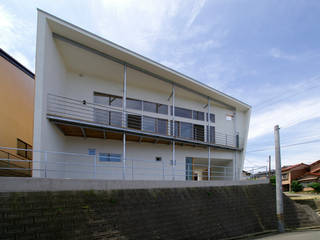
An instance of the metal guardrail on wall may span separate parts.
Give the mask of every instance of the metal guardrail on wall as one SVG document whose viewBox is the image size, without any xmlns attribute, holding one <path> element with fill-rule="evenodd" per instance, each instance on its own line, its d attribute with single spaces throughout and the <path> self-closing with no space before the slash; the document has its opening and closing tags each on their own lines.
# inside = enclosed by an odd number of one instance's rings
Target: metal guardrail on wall
<svg viewBox="0 0 320 240">
<path fill-rule="evenodd" d="M 109 126 L 118 128 L 135 130 L 142 132 L 155 134 L 159 136 L 172 136 L 172 125 L 171 116 L 167 115 L 149 113 L 138 110 L 124 111 L 119 107 L 91 103 L 85 100 L 78 100 L 66 97 L 48 94 L 47 107 L 47 113 L 50 115 L 56 116 L 73 120 L 78 120 L 103 125 L 107 128 Z M 217 131 L 212 132 L 210 138 L 205 132 L 206 121 L 203 125 L 189 123 L 187 118 L 185 122 L 175 122 L 175 134 L 174 138 L 178 140 L 183 139 L 190 140 L 196 143 L 197 142 L 208 143 L 223 146 L 237 148 L 241 148 L 242 140 L 238 135 L 233 135 L 224 133 Z"/>
<path fill-rule="evenodd" d="M 23 163 L 29 164 L 31 160 L 26 160 L 7 157 L 0 158 L 0 163 L 5 163 L 5 165 L 0 164 L 0 172 L 11 171 L 32 171 L 34 177 L 51 178 L 64 178 L 87 179 L 105 179 L 146 180 L 208 180 L 208 165 L 204 164 L 188 164 L 187 167 L 185 162 L 177 162 L 173 170 L 172 160 L 166 160 L 162 159 L 161 161 L 126 158 L 123 165 L 124 158 L 115 157 L 84 154 L 64 152 L 46 151 L 38 151 L 27 149 L 8 148 L 0 147 L 2 151 L 20 150 L 27 151 L 32 151 L 37 160 L 32 160 L 32 164 L 23 167 L 16 165 Z M 233 180 L 233 171 L 232 167 L 218 165 L 212 164 L 210 170 L 210 180 Z M 201 169 L 202 178 L 193 169 Z"/>
</svg>

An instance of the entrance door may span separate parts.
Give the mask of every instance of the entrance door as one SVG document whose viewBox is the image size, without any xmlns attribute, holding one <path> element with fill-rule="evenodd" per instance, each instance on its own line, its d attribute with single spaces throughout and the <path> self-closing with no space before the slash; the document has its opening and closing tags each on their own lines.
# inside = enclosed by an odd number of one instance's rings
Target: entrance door
<svg viewBox="0 0 320 240">
<path fill-rule="evenodd" d="M 192 166 L 193 161 L 192 157 L 186 157 L 186 180 L 192 180 L 193 178 L 193 164 Z"/>
</svg>

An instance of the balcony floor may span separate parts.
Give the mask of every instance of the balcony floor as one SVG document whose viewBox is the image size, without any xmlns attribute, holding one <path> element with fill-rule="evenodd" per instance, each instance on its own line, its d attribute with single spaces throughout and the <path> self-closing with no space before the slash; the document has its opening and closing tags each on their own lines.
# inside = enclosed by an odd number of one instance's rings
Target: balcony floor
<svg viewBox="0 0 320 240">
<path fill-rule="evenodd" d="M 161 135 L 139 131 L 134 129 L 120 128 L 114 127 L 107 125 L 103 125 L 92 123 L 85 121 L 80 121 L 73 119 L 65 118 L 48 114 L 47 118 L 53 123 L 62 131 L 65 136 L 69 136 L 107 139 L 116 140 L 123 140 L 123 133 L 127 133 L 126 140 L 131 141 L 143 143 L 143 142 L 159 144 L 166 144 L 168 145 L 175 141 L 176 145 L 187 146 L 197 146 L 210 147 L 218 149 L 233 150 L 241 151 L 242 150 L 232 147 L 226 146 L 222 146 L 215 144 L 210 144 L 203 142 L 199 142 L 191 140 L 172 137 L 172 136 Z"/>
</svg>

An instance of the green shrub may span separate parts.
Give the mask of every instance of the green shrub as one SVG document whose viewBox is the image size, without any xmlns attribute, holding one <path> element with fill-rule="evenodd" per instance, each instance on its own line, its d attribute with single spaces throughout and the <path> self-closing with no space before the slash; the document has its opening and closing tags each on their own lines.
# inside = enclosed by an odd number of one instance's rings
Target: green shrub
<svg viewBox="0 0 320 240">
<path fill-rule="evenodd" d="M 312 187 L 315 191 L 315 192 L 320 193 L 320 183 L 318 182 L 314 182 L 309 184 L 308 183 L 308 187 Z"/>
<path fill-rule="evenodd" d="M 303 187 L 303 185 L 297 181 L 292 181 L 291 188 L 292 191 L 294 192 L 298 192 L 302 191 Z"/>
<path fill-rule="evenodd" d="M 270 182 L 272 185 L 276 185 L 276 176 L 271 176 L 270 178 Z"/>
</svg>

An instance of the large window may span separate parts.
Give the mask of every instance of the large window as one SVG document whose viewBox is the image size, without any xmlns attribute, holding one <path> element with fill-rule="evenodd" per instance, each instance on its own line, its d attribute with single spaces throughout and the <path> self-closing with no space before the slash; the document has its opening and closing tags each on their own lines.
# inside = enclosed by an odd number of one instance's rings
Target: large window
<svg viewBox="0 0 320 240">
<path fill-rule="evenodd" d="M 187 118 L 192 118 L 192 110 L 191 110 L 184 108 L 179 107 L 175 107 L 175 116 Z M 172 111 L 172 107 L 171 110 L 171 114 L 173 114 Z"/>
<path fill-rule="evenodd" d="M 156 103 L 145 101 L 143 101 L 143 110 L 149 112 L 164 114 L 168 114 L 168 105 L 164 104 Z"/>
<path fill-rule="evenodd" d="M 194 109 L 193 114 L 193 119 L 198 120 L 204 121 L 204 112 L 199 111 L 195 111 Z"/>
<path fill-rule="evenodd" d="M 183 138 L 192 139 L 193 135 L 192 132 L 193 134 L 193 125 L 191 123 L 181 122 L 180 123 L 180 136 Z"/>
<path fill-rule="evenodd" d="M 127 108 L 131 109 L 140 110 L 142 109 L 142 102 L 141 100 L 137 100 L 128 98 L 126 100 L 126 104 Z"/>
<path fill-rule="evenodd" d="M 130 128 L 134 129 L 141 130 L 141 116 L 132 114 L 128 114 L 127 117 L 127 127 Z"/>
<path fill-rule="evenodd" d="M 23 141 L 19 139 L 17 139 L 17 148 L 22 150 L 17 150 L 17 154 L 20 156 L 30 160 L 32 160 L 32 146 Z M 23 150 L 24 149 L 26 150 Z M 31 151 L 28 151 L 29 150 Z"/>
<path fill-rule="evenodd" d="M 198 125 L 194 124 L 194 139 L 200 141 L 204 141 L 204 126 L 202 125 Z"/>
<path fill-rule="evenodd" d="M 121 107 L 122 105 L 122 97 L 106 94 L 100 93 L 96 93 L 95 91 L 94 96 L 94 103 L 99 104 L 112 106 L 117 107 Z"/>
</svg>

